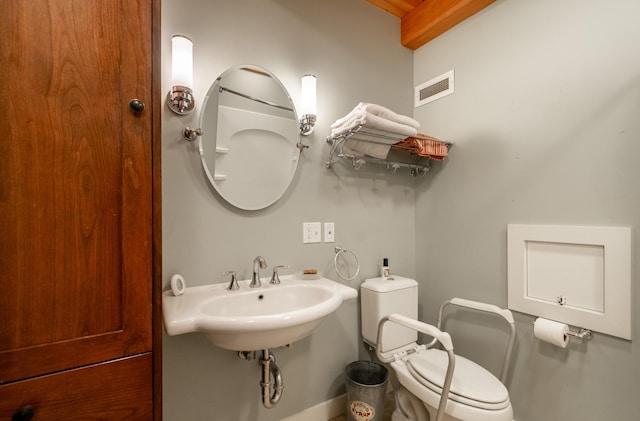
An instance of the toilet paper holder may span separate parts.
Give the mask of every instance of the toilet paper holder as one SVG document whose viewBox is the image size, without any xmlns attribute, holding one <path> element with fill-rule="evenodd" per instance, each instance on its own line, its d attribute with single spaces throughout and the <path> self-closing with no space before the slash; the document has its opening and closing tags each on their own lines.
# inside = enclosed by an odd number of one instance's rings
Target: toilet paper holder
<svg viewBox="0 0 640 421">
<path fill-rule="evenodd" d="M 582 340 L 591 340 L 593 336 L 591 330 L 587 329 L 581 328 L 579 332 L 575 332 L 570 330 L 567 333 L 568 336 Z"/>
<path fill-rule="evenodd" d="M 590 329 L 580 328 L 581 329 L 577 332 L 571 331 L 573 330 L 568 330 L 566 333 L 569 338 L 574 338 L 582 340 L 591 340 L 593 337 L 592 331 Z M 535 326 L 535 323 L 532 323 L 532 326 Z"/>
</svg>

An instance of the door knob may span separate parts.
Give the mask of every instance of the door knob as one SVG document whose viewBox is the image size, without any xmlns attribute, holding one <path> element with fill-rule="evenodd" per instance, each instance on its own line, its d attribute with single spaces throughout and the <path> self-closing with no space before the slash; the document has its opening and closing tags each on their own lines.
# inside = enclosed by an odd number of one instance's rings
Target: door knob
<svg viewBox="0 0 640 421">
<path fill-rule="evenodd" d="M 130 109 L 135 113 L 140 113 L 144 111 L 145 105 L 141 100 L 135 98 L 130 100 L 129 105 Z"/>
<path fill-rule="evenodd" d="M 15 412 L 12 417 L 12 421 L 29 421 L 33 419 L 35 411 L 33 406 L 29 405 L 27 405 Z"/>
</svg>

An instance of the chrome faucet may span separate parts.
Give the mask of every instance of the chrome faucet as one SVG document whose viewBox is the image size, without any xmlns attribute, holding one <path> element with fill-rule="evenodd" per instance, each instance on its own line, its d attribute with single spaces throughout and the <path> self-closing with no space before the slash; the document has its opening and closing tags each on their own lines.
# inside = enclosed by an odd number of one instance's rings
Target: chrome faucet
<svg viewBox="0 0 640 421">
<path fill-rule="evenodd" d="M 267 266 L 266 260 L 261 256 L 257 256 L 253 261 L 253 271 L 252 280 L 249 286 L 252 288 L 257 288 L 261 287 L 261 283 L 259 273 L 260 268 L 266 268 Z"/>
</svg>

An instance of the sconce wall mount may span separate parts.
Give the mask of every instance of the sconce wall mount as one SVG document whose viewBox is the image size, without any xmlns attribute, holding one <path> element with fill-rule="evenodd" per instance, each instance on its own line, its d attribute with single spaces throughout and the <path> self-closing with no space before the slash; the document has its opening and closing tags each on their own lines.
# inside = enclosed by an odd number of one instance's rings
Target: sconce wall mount
<svg viewBox="0 0 640 421">
<path fill-rule="evenodd" d="M 170 109 L 177 114 L 182 115 L 188 115 L 195 109 L 195 101 L 193 97 L 193 92 L 191 88 L 184 86 L 176 85 L 171 87 L 171 89 L 167 95 L 167 103 Z"/>
<path fill-rule="evenodd" d="M 316 116 L 311 114 L 303 114 L 299 122 L 300 134 L 305 136 L 309 135 L 313 132 L 316 121 Z"/>
</svg>

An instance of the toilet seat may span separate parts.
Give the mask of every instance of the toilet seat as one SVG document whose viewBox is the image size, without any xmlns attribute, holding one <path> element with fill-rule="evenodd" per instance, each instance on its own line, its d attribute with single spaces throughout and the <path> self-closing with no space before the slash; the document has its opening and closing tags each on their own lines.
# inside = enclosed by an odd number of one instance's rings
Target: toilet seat
<svg viewBox="0 0 640 421">
<path fill-rule="evenodd" d="M 513 411 L 506 387 L 493 375 L 480 366 L 463 357 L 456 355 L 454 374 L 446 408 L 446 414 L 458 420 L 489 421 L 513 421 Z M 443 351 L 431 349 L 407 355 L 397 354 L 397 358 L 389 364 L 401 386 L 405 388 L 418 399 L 432 408 L 438 408 L 447 365 L 447 354 Z M 489 391 L 480 391 L 486 383 Z M 443 359 L 437 363 L 429 362 L 432 357 L 434 360 Z M 494 380 L 500 384 L 494 384 Z"/>
<path fill-rule="evenodd" d="M 448 399 L 467 405 L 482 409 L 497 410 L 507 407 L 510 403 L 508 391 L 504 385 L 492 374 L 480 365 L 456 354 L 454 373 Z M 405 357 L 405 363 L 412 376 L 422 384 L 437 394 L 441 394 L 448 362 L 448 357 L 445 351 L 435 349 L 430 349 Z"/>
</svg>

